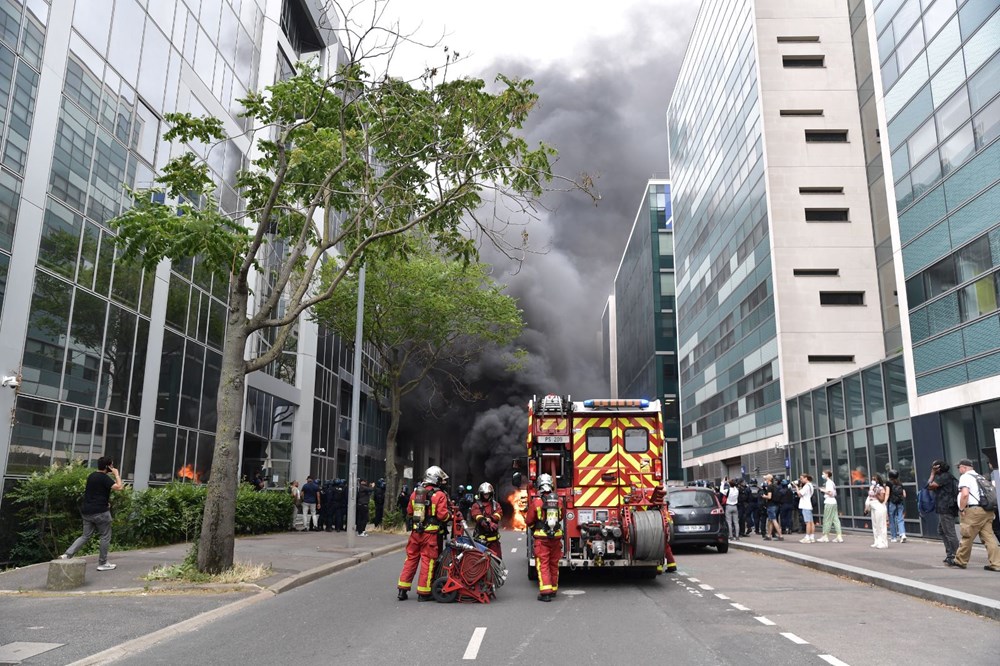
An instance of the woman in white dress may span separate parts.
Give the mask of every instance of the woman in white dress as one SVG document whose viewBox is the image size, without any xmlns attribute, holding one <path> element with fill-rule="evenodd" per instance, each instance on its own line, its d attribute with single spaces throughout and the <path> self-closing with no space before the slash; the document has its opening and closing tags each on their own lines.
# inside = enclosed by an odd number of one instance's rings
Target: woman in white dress
<svg viewBox="0 0 1000 666">
<path fill-rule="evenodd" d="M 880 475 L 876 473 L 872 477 L 872 482 L 866 503 L 866 512 L 871 514 L 874 542 L 871 547 L 882 549 L 888 548 L 887 523 L 887 508 L 885 503 L 887 499 L 888 490 Z"/>
</svg>

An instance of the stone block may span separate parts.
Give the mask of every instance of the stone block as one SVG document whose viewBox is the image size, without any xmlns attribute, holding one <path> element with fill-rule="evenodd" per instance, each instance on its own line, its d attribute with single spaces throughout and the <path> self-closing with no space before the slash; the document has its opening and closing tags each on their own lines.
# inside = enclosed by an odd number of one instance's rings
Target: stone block
<svg viewBox="0 0 1000 666">
<path fill-rule="evenodd" d="M 86 563 L 85 558 L 53 559 L 49 564 L 46 588 L 50 590 L 66 590 L 80 587 L 85 583 Z"/>
</svg>

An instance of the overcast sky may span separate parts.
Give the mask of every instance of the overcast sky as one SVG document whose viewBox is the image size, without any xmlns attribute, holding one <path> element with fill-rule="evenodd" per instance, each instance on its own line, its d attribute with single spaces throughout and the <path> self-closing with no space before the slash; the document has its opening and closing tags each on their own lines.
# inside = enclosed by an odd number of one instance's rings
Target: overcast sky
<svg viewBox="0 0 1000 666">
<path fill-rule="evenodd" d="M 559 150 L 555 172 L 571 177 L 584 172 L 596 177 L 601 199 L 597 206 L 582 194 L 554 194 L 544 199 L 549 212 L 529 229 L 532 245 L 548 251 L 530 257 L 515 275 L 512 266 L 496 261 L 497 276 L 519 300 L 528 327 L 519 344 L 531 353 L 528 369 L 517 376 L 509 376 L 495 359 L 488 358 L 468 373 L 491 393 L 494 408 L 504 404 L 523 406 L 533 393 L 572 394 L 575 399 L 606 396 L 608 390 L 601 377 L 600 320 L 628 235 L 644 195 L 647 178 L 668 174 L 665 112 L 699 4 L 697 0 L 619 0 L 613 3 L 594 0 L 509 0 L 499 3 L 459 0 L 392 0 L 386 18 L 398 17 L 400 28 L 430 42 L 445 34 L 444 43 L 464 58 L 455 74 L 493 80 L 497 73 L 532 79 L 540 99 L 525 129 L 530 144 L 542 140 Z M 418 74 L 426 63 L 435 64 L 434 52 L 408 50 L 393 61 L 397 75 Z M 445 429 L 451 434 L 491 430 L 482 421 L 510 418 L 507 412 L 484 405 L 477 410 L 481 423 Z M 477 446 L 467 441 L 463 444 L 471 456 Z"/>
</svg>

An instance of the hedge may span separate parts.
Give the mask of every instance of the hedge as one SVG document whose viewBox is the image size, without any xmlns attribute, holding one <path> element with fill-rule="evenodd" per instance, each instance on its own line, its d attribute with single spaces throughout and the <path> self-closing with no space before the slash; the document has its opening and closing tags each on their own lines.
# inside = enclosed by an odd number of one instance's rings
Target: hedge
<svg viewBox="0 0 1000 666">
<path fill-rule="evenodd" d="M 5 500 L 14 503 L 13 543 L 7 557 L 16 567 L 52 559 L 63 553 L 82 532 L 80 512 L 87 477 L 95 470 L 77 463 L 51 467 L 17 483 L 6 495 Z M 195 541 L 199 534 L 207 487 L 186 482 L 174 482 L 136 492 L 130 486 L 112 493 L 112 550 L 124 550 Z M 235 530 L 237 534 L 258 534 L 288 529 L 293 506 L 291 495 L 281 492 L 258 492 L 249 484 L 241 484 L 237 492 Z M 83 549 L 82 554 L 98 551 L 98 539 L 94 538 Z"/>
</svg>

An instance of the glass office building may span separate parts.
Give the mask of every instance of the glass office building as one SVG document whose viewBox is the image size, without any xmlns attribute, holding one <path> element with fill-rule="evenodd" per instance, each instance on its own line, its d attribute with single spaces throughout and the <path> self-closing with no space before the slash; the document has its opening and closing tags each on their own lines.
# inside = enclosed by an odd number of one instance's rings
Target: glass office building
<svg viewBox="0 0 1000 666">
<path fill-rule="evenodd" d="M 239 116 L 239 98 L 291 75 L 298 60 L 316 55 L 330 67 L 338 53 L 330 16 L 310 0 L 57 0 L 15 0 L 0 3 L 0 354 L 3 376 L 20 377 L 19 386 L 0 389 L 0 410 L 14 418 L 0 420 L 0 475 L 6 488 L 17 479 L 57 462 L 114 456 L 126 480 L 138 487 L 180 479 L 207 480 L 214 448 L 215 408 L 227 308 L 227 288 L 195 259 L 146 272 L 121 264 L 109 221 L 130 205 L 122 186 L 149 186 L 158 170 L 184 147 L 164 142 L 164 114 L 177 111 L 220 117 L 229 139 L 202 153 L 218 186 L 220 210 L 230 214 L 242 208 L 234 177 L 254 154 L 247 120 Z M 281 361 L 248 377 L 242 463 L 244 476 L 263 470 L 269 481 L 281 485 L 295 477 L 346 470 L 345 415 L 349 415 L 352 351 L 303 317 L 296 342 Z M 361 475 L 381 475 L 384 455 L 377 450 L 378 412 L 365 396 Z M 254 350 L 269 344 L 264 337 L 252 341 Z M 254 293 L 265 294 L 267 286 L 259 280 Z"/>
<path fill-rule="evenodd" d="M 616 397 L 657 399 L 661 401 L 667 457 L 666 463 L 668 479 L 683 479 L 679 443 L 678 384 L 676 342 L 673 231 L 669 181 L 655 178 L 648 182 L 615 277 L 614 291 L 603 317 L 605 358 L 611 359 L 610 346 L 614 345 L 614 356 L 612 394 Z"/>
<path fill-rule="evenodd" d="M 939 0 L 932 2 L 885 0 L 874 4 L 874 22 L 891 167 L 912 352 L 906 356 L 911 360 L 917 397 L 954 387 L 986 382 L 995 398 L 1000 374 L 1000 314 L 998 310 L 1000 272 L 1000 143 L 995 142 L 1000 132 L 1000 4 L 989 0 Z"/>
<path fill-rule="evenodd" d="M 683 458 L 687 462 L 782 433 L 778 354 L 764 169 L 761 109 L 759 101 L 752 6 L 748 0 L 732 0 L 703 4 L 669 108 L 668 119 L 676 255 L 679 263 L 677 288 Z"/>
<path fill-rule="evenodd" d="M 892 325 L 892 253 L 877 259 L 874 237 L 888 238 L 887 212 L 871 205 L 871 193 L 877 192 L 878 128 L 872 103 L 865 124 L 859 111 L 859 94 L 873 87 L 856 69 L 848 3 L 777 3 L 748 0 L 713 0 L 702 5 L 668 110 L 668 127 L 678 268 L 677 299 L 683 462 L 699 478 L 788 472 L 791 462 L 784 453 L 789 441 L 783 399 L 885 357 L 886 327 Z M 873 218 L 879 218 L 880 234 L 873 234 Z"/>
</svg>

